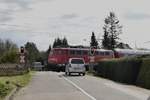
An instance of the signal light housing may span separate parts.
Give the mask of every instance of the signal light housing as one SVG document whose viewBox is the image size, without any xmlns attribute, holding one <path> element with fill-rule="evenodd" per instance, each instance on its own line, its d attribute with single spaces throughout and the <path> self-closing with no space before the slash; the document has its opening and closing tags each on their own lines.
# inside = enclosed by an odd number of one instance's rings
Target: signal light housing
<svg viewBox="0 0 150 100">
<path fill-rule="evenodd" d="M 23 46 L 20 47 L 20 51 L 23 55 L 24 51 L 25 51 Z"/>
</svg>

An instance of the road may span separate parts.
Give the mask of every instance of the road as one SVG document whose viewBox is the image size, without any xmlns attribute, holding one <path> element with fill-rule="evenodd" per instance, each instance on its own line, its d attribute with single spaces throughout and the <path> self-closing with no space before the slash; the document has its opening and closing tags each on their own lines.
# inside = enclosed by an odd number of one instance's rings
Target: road
<svg viewBox="0 0 150 100">
<path fill-rule="evenodd" d="M 82 76 L 72 75 L 74 76 L 65 76 L 64 73 L 48 72 L 37 72 L 28 86 L 20 90 L 16 96 L 15 96 L 14 100 L 147 100 L 148 96 L 150 95 L 150 91 L 145 89 L 139 88 L 134 86 L 124 85 L 111 81 L 104 79 L 88 75 Z"/>
</svg>

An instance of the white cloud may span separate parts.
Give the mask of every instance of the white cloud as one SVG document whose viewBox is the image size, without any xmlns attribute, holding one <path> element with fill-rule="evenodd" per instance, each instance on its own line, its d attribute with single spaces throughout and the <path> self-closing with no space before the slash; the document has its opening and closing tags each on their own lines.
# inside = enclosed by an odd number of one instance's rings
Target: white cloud
<svg viewBox="0 0 150 100">
<path fill-rule="evenodd" d="M 126 42 L 134 46 L 136 40 L 138 47 L 145 47 L 150 48 L 150 44 L 142 44 L 146 41 L 149 41 L 148 34 L 150 31 L 149 25 L 150 21 L 149 19 L 150 15 L 149 10 L 150 9 L 148 0 L 91 0 L 0 0 L 0 37 L 4 38 L 8 38 L 12 39 L 20 45 L 23 45 L 25 42 L 30 41 L 36 42 L 37 45 L 40 50 L 45 50 L 48 48 L 49 44 L 53 42 L 54 38 L 58 37 L 62 37 L 66 36 L 71 44 L 81 44 L 88 45 L 88 42 L 83 41 L 85 38 L 89 40 L 92 31 L 96 32 L 96 36 L 102 36 L 103 32 L 102 28 L 104 24 L 104 19 L 110 11 L 114 11 L 118 17 L 120 21 L 123 26 L 123 33 L 121 36 L 122 41 Z"/>
<path fill-rule="evenodd" d="M 130 20 L 137 20 L 135 21 L 140 20 L 150 20 L 150 14 L 146 13 L 134 12 L 129 12 L 125 14 L 125 18 L 129 19 Z"/>
</svg>

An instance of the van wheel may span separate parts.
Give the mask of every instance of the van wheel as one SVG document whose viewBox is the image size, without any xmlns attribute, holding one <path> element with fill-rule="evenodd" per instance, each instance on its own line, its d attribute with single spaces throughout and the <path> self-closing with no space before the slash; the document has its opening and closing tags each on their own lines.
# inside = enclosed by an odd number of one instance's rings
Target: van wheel
<svg viewBox="0 0 150 100">
<path fill-rule="evenodd" d="M 71 72 L 69 72 L 69 76 L 71 76 Z"/>
</svg>

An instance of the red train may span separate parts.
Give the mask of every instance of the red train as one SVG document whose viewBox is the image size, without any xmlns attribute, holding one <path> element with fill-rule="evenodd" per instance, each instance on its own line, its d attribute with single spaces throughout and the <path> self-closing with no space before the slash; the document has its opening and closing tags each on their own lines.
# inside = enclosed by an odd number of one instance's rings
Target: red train
<svg viewBox="0 0 150 100">
<path fill-rule="evenodd" d="M 88 66 L 90 62 L 96 63 L 97 62 L 101 60 L 102 59 L 121 58 L 119 57 L 133 56 L 137 55 L 150 54 L 150 52 L 148 51 L 140 50 L 124 49 L 115 49 L 115 51 L 109 50 L 100 49 L 96 49 L 93 51 L 93 55 L 91 56 L 90 57 L 91 50 L 88 48 L 53 48 L 50 53 L 48 58 L 48 62 L 50 69 L 59 70 L 57 69 L 64 70 L 65 66 L 69 59 L 70 58 L 82 58 L 84 59 L 87 66 Z"/>
</svg>

